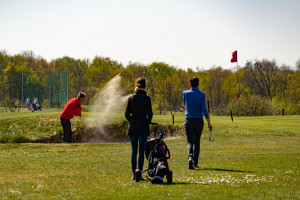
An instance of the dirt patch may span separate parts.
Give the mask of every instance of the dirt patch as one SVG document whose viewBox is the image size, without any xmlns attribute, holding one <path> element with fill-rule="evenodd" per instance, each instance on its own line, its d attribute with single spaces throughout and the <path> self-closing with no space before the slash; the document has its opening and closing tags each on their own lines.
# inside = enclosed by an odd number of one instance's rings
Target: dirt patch
<svg viewBox="0 0 300 200">
<path fill-rule="evenodd" d="M 122 130 L 123 129 L 116 130 L 115 127 L 110 124 L 101 124 L 101 125 L 90 127 L 88 127 L 80 129 L 80 128 L 75 131 L 74 130 L 74 135 L 73 139 L 77 142 L 88 143 L 98 143 L 125 142 L 129 141 L 126 131 Z"/>
</svg>

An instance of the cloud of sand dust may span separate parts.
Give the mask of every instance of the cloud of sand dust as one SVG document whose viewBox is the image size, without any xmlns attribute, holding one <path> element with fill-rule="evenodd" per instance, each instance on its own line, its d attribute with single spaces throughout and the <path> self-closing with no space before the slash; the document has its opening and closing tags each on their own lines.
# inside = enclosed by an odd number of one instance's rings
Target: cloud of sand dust
<svg viewBox="0 0 300 200">
<path fill-rule="evenodd" d="M 111 122 L 115 121 L 114 113 L 121 113 L 122 108 L 127 100 L 129 95 L 124 96 L 120 86 L 120 82 L 121 78 L 119 74 L 113 78 L 95 95 L 94 100 L 91 107 L 89 111 L 90 113 L 86 120 L 86 124 L 88 127 L 89 133 L 85 133 L 90 136 L 83 142 L 103 142 L 102 140 L 106 138 L 110 138 L 109 134 L 105 128 L 105 124 L 109 124 Z"/>
</svg>

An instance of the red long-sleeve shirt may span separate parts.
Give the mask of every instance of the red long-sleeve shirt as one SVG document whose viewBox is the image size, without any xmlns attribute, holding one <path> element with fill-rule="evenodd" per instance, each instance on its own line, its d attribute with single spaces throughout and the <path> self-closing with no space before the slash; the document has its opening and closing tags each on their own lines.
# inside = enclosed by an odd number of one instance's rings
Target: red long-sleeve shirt
<svg viewBox="0 0 300 200">
<path fill-rule="evenodd" d="M 73 118 L 75 116 L 73 115 L 80 116 L 81 116 L 81 105 L 80 101 L 76 98 L 73 98 L 68 101 L 68 102 L 65 106 L 61 114 L 59 115 L 64 119 L 65 119 L 69 120 Z"/>
</svg>

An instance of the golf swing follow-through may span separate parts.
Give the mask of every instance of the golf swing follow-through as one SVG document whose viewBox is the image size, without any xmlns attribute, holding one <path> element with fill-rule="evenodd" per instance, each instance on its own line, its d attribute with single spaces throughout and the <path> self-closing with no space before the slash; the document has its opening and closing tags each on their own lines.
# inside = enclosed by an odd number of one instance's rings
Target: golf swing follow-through
<svg viewBox="0 0 300 200">
<path fill-rule="evenodd" d="M 77 96 L 77 98 L 72 98 L 68 101 L 60 115 L 60 121 L 63 128 L 63 135 L 62 140 L 59 139 L 54 136 L 48 135 L 45 136 L 44 143 L 58 141 L 64 143 L 72 143 L 72 135 L 73 135 L 71 127 L 71 121 L 70 121 L 74 116 L 75 115 L 81 117 L 81 105 L 85 100 L 86 94 L 82 92 L 79 92 Z"/>
<path fill-rule="evenodd" d="M 74 116 L 75 115 L 81 117 L 81 105 L 85 100 L 86 94 L 82 92 L 79 92 L 78 96 L 77 94 L 77 98 L 71 98 L 65 106 L 61 114 L 60 113 L 60 118 L 61 124 L 63 128 L 63 142 L 72 143 L 72 132 L 70 118 L 71 120 Z"/>
</svg>

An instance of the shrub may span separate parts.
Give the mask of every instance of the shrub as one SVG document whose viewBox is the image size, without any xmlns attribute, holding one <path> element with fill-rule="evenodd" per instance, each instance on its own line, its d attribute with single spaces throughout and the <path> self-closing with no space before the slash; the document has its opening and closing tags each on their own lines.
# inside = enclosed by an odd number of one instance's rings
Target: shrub
<svg viewBox="0 0 300 200">
<path fill-rule="evenodd" d="M 241 96 L 239 100 L 239 114 L 241 116 L 260 116 L 277 115 L 279 112 L 279 108 L 270 100 L 269 99 L 254 95 L 250 95 L 252 96 Z M 229 105 L 228 106 L 228 114 L 231 109 L 233 113 L 235 115 L 237 115 L 238 113 L 238 106 L 236 98 L 235 100 L 231 101 Z"/>
</svg>

